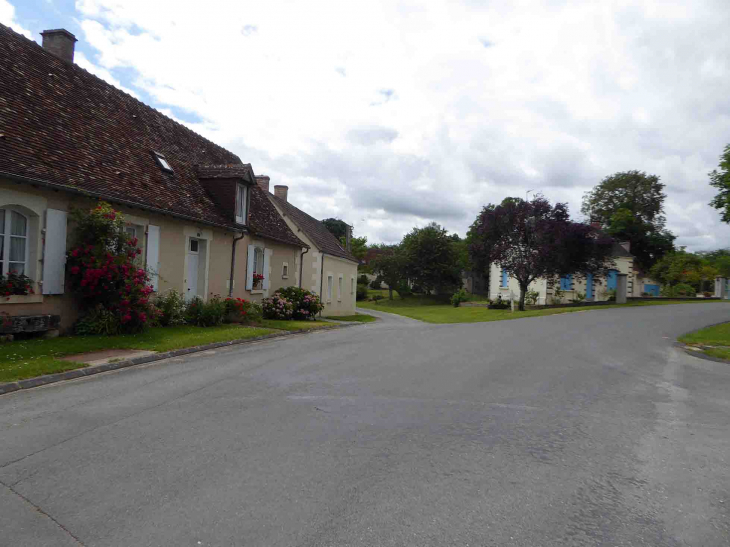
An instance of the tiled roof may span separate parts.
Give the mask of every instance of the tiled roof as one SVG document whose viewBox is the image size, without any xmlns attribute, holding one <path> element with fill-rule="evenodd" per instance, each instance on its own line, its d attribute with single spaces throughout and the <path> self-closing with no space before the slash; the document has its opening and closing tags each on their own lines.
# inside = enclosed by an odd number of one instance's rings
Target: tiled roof
<svg viewBox="0 0 730 547">
<path fill-rule="evenodd" d="M 312 217 L 286 201 L 272 194 L 267 195 L 285 214 L 289 216 L 292 220 L 312 241 L 321 252 L 353 261 L 359 262 L 354 256 L 342 247 L 337 239 L 325 226 L 322 222 Z"/>
<path fill-rule="evenodd" d="M 291 230 L 273 205 L 267 198 L 263 190 L 254 184 L 251 188 L 250 201 L 250 228 L 256 234 L 285 243 L 295 245 L 301 247 L 309 247 L 305 243 L 300 240 Z"/>
<path fill-rule="evenodd" d="M 38 45 L 0 24 L 0 166 L 0 174 L 9 174 L 108 199 L 164 211 L 204 223 L 236 228 L 234 219 L 220 210 L 198 179 L 197 165 L 214 174 L 225 168 L 228 173 L 251 173 L 244 178 L 254 183 L 251 168 L 232 153 L 75 65 L 61 60 Z M 270 204 L 264 211 L 251 206 L 251 224 L 257 226 L 261 234 L 282 241 L 297 239 L 284 222 L 272 222 Z M 163 171 L 154 157 L 155 152 L 162 154 L 174 172 Z"/>
<path fill-rule="evenodd" d="M 196 166 L 198 177 L 202 179 L 217 179 L 240 178 L 255 180 L 252 169 L 251 164 L 241 164 L 209 165 L 200 165 Z"/>
</svg>

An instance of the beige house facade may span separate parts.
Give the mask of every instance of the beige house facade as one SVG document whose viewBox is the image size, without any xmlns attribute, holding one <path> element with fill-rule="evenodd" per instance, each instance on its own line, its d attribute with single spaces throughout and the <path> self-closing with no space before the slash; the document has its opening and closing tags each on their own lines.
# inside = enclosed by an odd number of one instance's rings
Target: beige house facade
<svg viewBox="0 0 730 547">
<path fill-rule="evenodd" d="M 257 182 L 289 227 L 309 248 L 301 256 L 301 282 L 300 287 L 319 295 L 325 306 L 323 316 L 355 315 L 358 260 L 345 249 L 321 222 L 300 210 L 288 201 L 288 186 L 276 185 L 274 195 L 269 192 L 269 177 L 259 175 Z"/>
<path fill-rule="evenodd" d="M 216 295 L 261 300 L 281 287 L 298 286 L 301 256 L 309 247 L 296 236 L 258 185 L 252 167 L 230 152 L 73 64 L 74 36 L 64 30 L 45 32 L 43 47 L 0 24 L 0 108 L 5 118 L 0 139 L 0 274 L 22 273 L 32 280 L 34 293 L 0 299 L 0 314 L 8 316 L 60 316 L 60 330 L 67 330 L 78 317 L 75 301 L 67 289 L 65 262 L 73 237 L 72 209 L 92 209 L 102 199 L 124 214 L 127 232 L 138 239 L 141 252 L 137 264 L 149 271 L 154 290 L 159 293 L 175 288 L 189 300 L 196 297 L 206 300 Z M 54 48 L 45 48 L 48 36 L 54 39 Z"/>
</svg>

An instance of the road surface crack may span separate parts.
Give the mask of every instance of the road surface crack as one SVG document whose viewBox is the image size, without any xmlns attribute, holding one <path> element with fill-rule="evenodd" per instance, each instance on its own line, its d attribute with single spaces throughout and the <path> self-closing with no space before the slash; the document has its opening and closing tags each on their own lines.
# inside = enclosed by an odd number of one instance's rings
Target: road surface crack
<svg viewBox="0 0 730 547">
<path fill-rule="evenodd" d="M 36 511 L 49 519 L 80 546 L 86 547 L 82 541 L 55 518 L 39 506 L 10 486 L 1 481 L 0 483 L 14 494 L 36 510 Z"/>
</svg>

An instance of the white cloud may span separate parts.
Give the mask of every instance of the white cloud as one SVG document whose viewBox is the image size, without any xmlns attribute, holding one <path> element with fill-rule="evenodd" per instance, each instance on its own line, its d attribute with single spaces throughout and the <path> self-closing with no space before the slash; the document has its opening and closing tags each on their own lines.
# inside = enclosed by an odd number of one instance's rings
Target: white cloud
<svg viewBox="0 0 730 547">
<path fill-rule="evenodd" d="M 483 204 L 531 190 L 568 203 L 577 215 L 582 194 L 606 175 L 635 168 L 659 175 L 667 185 L 667 223 L 679 236 L 679 243 L 702 249 L 728 245 L 730 230 L 706 204 L 713 195 L 706 178 L 730 136 L 730 72 L 726 59 L 730 57 L 729 13 L 723 0 L 686 1 L 538 2 L 529 0 L 492 4 L 473 2 L 343 2 L 336 0 L 304 3 L 258 2 L 244 4 L 213 0 L 204 4 L 174 0 L 81 0 L 76 3 L 85 40 L 99 51 L 98 68 L 86 67 L 116 85 L 111 69 L 133 69 L 138 75 L 134 85 L 177 112 L 189 112 L 204 122 L 191 125 L 273 178 L 272 183 L 290 184 L 290 199 L 317 217 L 339 216 L 355 223 L 357 233 L 392 242 L 415 225 L 434 219 L 463 234 Z"/>
<path fill-rule="evenodd" d="M 30 39 L 33 39 L 32 33 L 20 25 L 15 19 L 15 8 L 6 0 L 0 0 L 0 23 L 10 27 L 16 32 Z"/>
</svg>

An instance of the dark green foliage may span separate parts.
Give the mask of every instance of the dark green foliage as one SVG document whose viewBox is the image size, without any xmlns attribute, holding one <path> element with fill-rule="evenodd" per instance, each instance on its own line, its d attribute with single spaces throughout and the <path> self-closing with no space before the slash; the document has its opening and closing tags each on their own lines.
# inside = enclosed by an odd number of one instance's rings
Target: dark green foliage
<svg viewBox="0 0 730 547">
<path fill-rule="evenodd" d="M 204 302 L 201 298 L 196 297 L 190 301 L 186 311 L 186 323 L 201 327 L 210 327 L 222 324 L 226 315 L 227 309 L 226 303 L 218 296 L 209 298 L 208 302 Z"/>
<path fill-rule="evenodd" d="M 396 245 L 387 247 L 383 246 L 380 252 L 372 262 L 373 273 L 388 285 L 389 289 L 389 296 L 392 301 L 392 292 L 399 283 L 406 278 L 406 258 L 400 246 Z"/>
<path fill-rule="evenodd" d="M 508 309 L 510 306 L 510 302 L 502 299 L 501 295 L 495 300 L 490 300 L 488 307 L 488 309 Z"/>
<path fill-rule="evenodd" d="M 720 158 L 719 170 L 714 170 L 709 174 L 710 180 L 710 185 L 718 190 L 717 194 L 710 203 L 711 206 L 721 211 L 722 220 L 730 224 L 730 145 L 726 145 L 723 153 Z"/>
<path fill-rule="evenodd" d="M 360 284 L 368 285 L 369 283 L 369 281 L 367 275 L 363 274 L 360 274 L 357 279 L 357 283 Z"/>
<path fill-rule="evenodd" d="M 19 274 L 14 271 L 10 271 L 7 276 L 0 275 L 0 296 L 7 297 L 15 295 L 24 295 L 33 294 L 34 292 L 32 288 L 33 281 L 23 274 Z"/>
<path fill-rule="evenodd" d="M 591 191 L 584 195 L 581 211 L 593 222 L 597 222 L 610 235 L 620 241 L 629 241 L 631 252 L 636 258 L 637 265 L 646 272 L 665 254 L 673 250 L 675 236 L 665 228 L 664 203 L 666 196 L 663 192 L 665 186 L 656 176 L 637 171 L 618 172 L 604 179 Z"/>
<path fill-rule="evenodd" d="M 356 292 L 356 300 L 358 301 L 362 301 L 367 299 L 368 295 L 367 285 L 365 284 L 358 283 L 357 285 Z"/>
<path fill-rule="evenodd" d="M 329 231 L 339 240 L 346 237 L 348 227 L 347 223 L 340 219 L 329 218 L 321 221 Z"/>
<path fill-rule="evenodd" d="M 452 295 L 451 300 L 451 304 L 455 307 L 459 307 L 460 303 L 468 301 L 468 296 L 465 290 L 462 288 L 457 291 Z"/>
<path fill-rule="evenodd" d="M 381 289 L 381 285 L 382 281 L 381 282 L 380 278 L 376 278 L 369 283 L 369 287 L 374 290 L 378 290 Z"/>
<path fill-rule="evenodd" d="M 423 228 L 415 228 L 403 238 L 401 247 L 404 258 L 404 273 L 403 277 L 423 287 L 426 292 L 434 291 L 440 294 L 449 294 L 461 285 L 461 271 L 458 254 L 453 241 L 446 230 L 436 223 L 432 223 Z"/>
<path fill-rule="evenodd" d="M 118 315 L 100 306 L 89 310 L 75 325 L 75 333 L 79 335 L 115 335 L 120 333 L 122 328 Z"/>
<path fill-rule="evenodd" d="M 405 298 L 414 294 L 407 280 L 401 280 L 395 289 L 398 294 L 401 298 Z"/>
<path fill-rule="evenodd" d="M 699 292 L 705 289 L 718 274 L 718 269 L 707 259 L 703 255 L 690 253 L 682 251 L 678 251 L 666 255 L 651 268 L 651 276 L 660 281 L 667 287 L 674 287 L 680 284 L 685 284 L 693 287 L 694 292 Z"/>
</svg>

